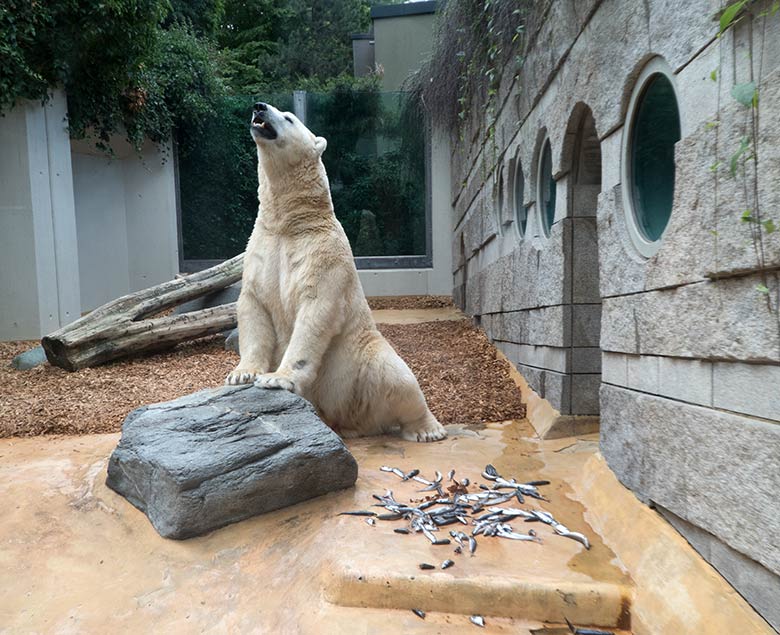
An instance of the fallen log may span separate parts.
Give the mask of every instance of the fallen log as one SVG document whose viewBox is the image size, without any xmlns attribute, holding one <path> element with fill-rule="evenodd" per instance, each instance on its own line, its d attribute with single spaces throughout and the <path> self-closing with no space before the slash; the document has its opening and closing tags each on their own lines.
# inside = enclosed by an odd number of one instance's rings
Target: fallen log
<svg viewBox="0 0 780 635">
<path fill-rule="evenodd" d="M 234 328 L 237 322 L 235 303 L 174 315 L 144 319 L 184 302 L 230 285 L 242 279 L 243 253 L 214 267 L 115 299 L 61 329 L 42 338 L 41 342 L 49 362 L 53 365 L 71 371 L 94 366 L 130 355 L 169 349 L 177 344 Z"/>
</svg>

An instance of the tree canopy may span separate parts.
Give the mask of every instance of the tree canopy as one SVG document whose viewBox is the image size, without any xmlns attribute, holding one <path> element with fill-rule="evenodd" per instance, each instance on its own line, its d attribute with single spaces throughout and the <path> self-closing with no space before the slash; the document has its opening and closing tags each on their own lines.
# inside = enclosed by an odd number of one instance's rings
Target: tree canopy
<svg viewBox="0 0 780 635">
<path fill-rule="evenodd" d="M 55 2 L 34 2 L 30 0 L 5 0 L 0 6 L 0 113 L 11 107 L 20 99 L 46 99 L 53 86 L 63 87 L 67 93 L 70 131 L 75 138 L 94 133 L 97 144 L 106 147 L 112 134 L 123 131 L 136 147 L 146 138 L 162 142 L 174 131 L 185 146 L 190 135 L 197 134 L 203 116 L 214 112 L 216 103 L 225 95 L 284 91 L 296 88 L 317 89 L 337 78 L 351 75 L 351 34 L 369 29 L 370 0 L 101 0 L 59 0 Z"/>
</svg>

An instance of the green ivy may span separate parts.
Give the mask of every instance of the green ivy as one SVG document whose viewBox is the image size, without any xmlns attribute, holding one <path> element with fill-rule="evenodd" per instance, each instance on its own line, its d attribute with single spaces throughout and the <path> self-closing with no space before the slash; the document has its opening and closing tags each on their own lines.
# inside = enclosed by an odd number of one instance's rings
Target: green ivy
<svg viewBox="0 0 780 635">
<path fill-rule="evenodd" d="M 122 133 L 138 148 L 145 137 L 159 142 L 168 138 L 173 130 L 188 132 L 196 129 L 203 114 L 211 111 L 213 98 L 222 92 L 213 61 L 214 55 L 207 40 L 198 38 L 190 23 L 171 15 L 171 6 L 167 0 L 59 0 L 55 2 L 31 2 L 27 0 L 7 0 L 0 5 L 0 112 L 5 112 L 22 99 L 46 100 L 52 86 L 64 87 L 67 96 L 70 134 L 76 138 L 93 137 L 98 146 L 107 149 L 112 134 Z"/>
</svg>

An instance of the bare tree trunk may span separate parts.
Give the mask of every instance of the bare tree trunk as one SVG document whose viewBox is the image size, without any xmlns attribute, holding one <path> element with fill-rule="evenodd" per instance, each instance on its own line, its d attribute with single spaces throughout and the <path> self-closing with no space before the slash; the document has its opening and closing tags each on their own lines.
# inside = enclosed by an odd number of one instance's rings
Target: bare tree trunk
<svg viewBox="0 0 780 635">
<path fill-rule="evenodd" d="M 236 307 L 234 303 L 182 314 L 156 318 L 144 319 L 186 301 L 228 286 L 242 279 L 243 253 L 214 267 L 121 297 L 106 304 L 59 330 L 42 338 L 42 345 L 51 364 L 72 371 L 100 364 L 129 355 L 168 349 L 176 344 L 236 327 Z"/>
</svg>

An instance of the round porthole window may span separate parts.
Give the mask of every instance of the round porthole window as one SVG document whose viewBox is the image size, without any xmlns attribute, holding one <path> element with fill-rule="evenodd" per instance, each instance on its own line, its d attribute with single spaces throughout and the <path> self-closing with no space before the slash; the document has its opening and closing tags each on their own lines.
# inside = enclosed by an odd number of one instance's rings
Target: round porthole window
<svg viewBox="0 0 780 635">
<path fill-rule="evenodd" d="M 556 190 L 556 182 L 552 175 L 552 153 L 549 138 L 544 143 L 540 157 L 538 175 L 538 190 L 537 203 L 539 210 L 541 224 L 544 235 L 548 237 L 555 218 Z"/>
<path fill-rule="evenodd" d="M 513 201 L 515 216 L 515 225 L 520 238 L 524 237 L 526 232 L 528 218 L 527 213 L 527 209 L 524 204 L 524 177 L 520 161 L 518 157 L 515 163 L 515 167 L 513 181 Z"/>
<path fill-rule="evenodd" d="M 623 172 L 623 196 L 627 214 L 629 233 L 639 252 L 646 257 L 654 255 L 660 247 L 660 241 L 671 217 L 675 183 L 674 149 L 681 136 L 680 114 L 674 87 L 666 65 L 658 59 L 651 61 L 640 76 L 629 104 L 630 122 L 628 130 L 624 135 Z"/>
<path fill-rule="evenodd" d="M 495 216 L 496 230 L 500 236 L 503 232 L 503 220 L 505 200 L 504 191 L 504 168 L 502 167 L 499 173 L 497 188 L 497 202 L 495 208 Z"/>
</svg>

